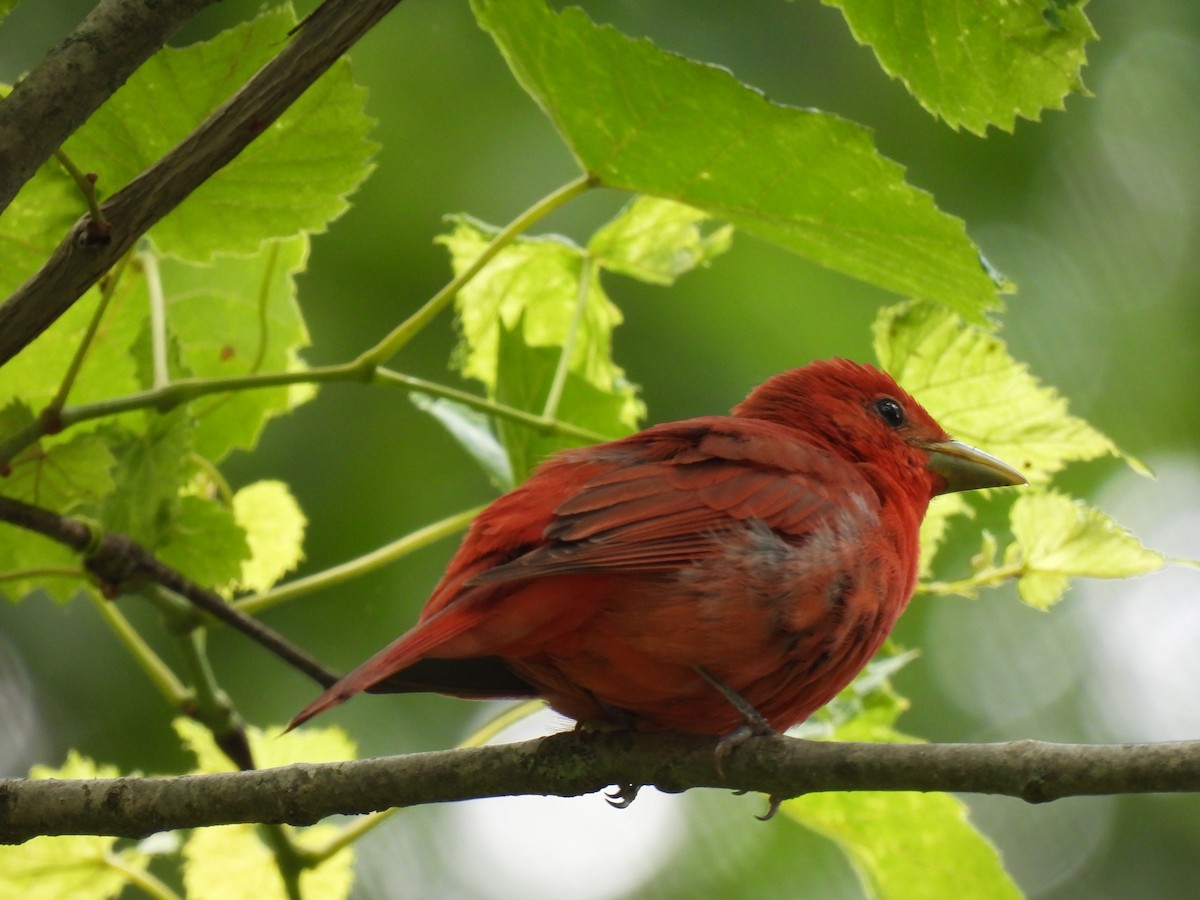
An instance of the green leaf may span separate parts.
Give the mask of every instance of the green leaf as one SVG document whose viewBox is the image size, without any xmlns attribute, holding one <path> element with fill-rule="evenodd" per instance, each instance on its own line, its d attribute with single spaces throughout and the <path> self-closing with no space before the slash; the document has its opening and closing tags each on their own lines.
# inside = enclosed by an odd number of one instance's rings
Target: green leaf
<svg viewBox="0 0 1200 900">
<path fill-rule="evenodd" d="M 133 296 L 131 276 L 127 272 L 114 294 L 68 397 L 68 406 L 88 403 L 134 392 L 140 387 L 131 350 L 144 326 L 148 313 L 146 304 Z M 100 298 L 99 289 L 93 288 L 74 304 L 44 332 L 4 367 L 4 376 L 0 383 L 0 405 L 18 397 L 36 410 L 44 408 L 57 393 L 70 363 L 78 351 Z M 72 426 L 75 431 L 99 428 L 103 422 L 95 420 Z"/>
<path fill-rule="evenodd" d="M 235 520 L 233 511 L 216 501 L 193 495 L 184 495 L 173 506 L 170 518 L 155 551 L 159 559 L 200 585 L 221 588 L 234 584 L 243 573 L 243 564 L 252 557 L 246 533 Z"/>
<path fill-rule="evenodd" d="M 298 354 L 310 341 L 296 298 L 295 276 L 306 268 L 309 239 L 302 235 L 287 240 L 270 242 L 250 258 L 220 257 L 208 266 L 163 259 L 159 265 L 169 332 L 178 344 L 178 357 L 185 374 L 201 378 L 229 378 L 269 372 L 297 371 L 305 367 Z M 312 386 L 302 385 L 245 390 L 197 399 L 189 407 L 196 424 L 194 444 L 197 453 L 217 462 L 234 449 L 252 450 L 269 419 L 286 412 L 315 395 Z M 144 285 L 138 286 L 137 298 L 148 303 Z"/>
<path fill-rule="evenodd" d="M 975 321 L 997 303 L 996 286 L 959 220 L 939 212 L 929 195 L 904 183 L 901 167 L 877 153 L 868 130 L 830 114 L 774 104 L 721 69 L 664 52 L 645 40 L 631 40 L 610 27 L 596 26 L 576 7 L 554 13 L 540 0 L 472 0 L 476 17 L 494 38 L 519 82 L 538 101 L 586 171 L 606 186 L 667 198 L 688 204 L 819 263 L 898 293 L 941 302 Z"/>
<path fill-rule="evenodd" d="M 17 0 L 0 0 L 0 22 L 2 22 L 16 5 Z"/>
<path fill-rule="evenodd" d="M 716 256 L 727 251 L 731 243 L 733 230 L 730 226 L 717 227 L 706 232 L 700 225 L 711 220 L 711 215 L 687 205 L 641 195 L 633 200 L 613 219 L 597 231 L 588 243 L 588 250 L 603 269 L 655 284 L 670 285 L 681 275 L 695 268 L 708 265 Z"/>
<path fill-rule="evenodd" d="M 233 513 L 236 523 L 244 531 L 251 557 L 243 561 L 237 586 L 247 590 L 259 592 L 267 590 L 298 565 L 303 558 L 303 541 L 307 520 L 286 484 L 280 481 L 260 481 L 240 489 L 233 498 Z"/>
<path fill-rule="evenodd" d="M 39 168 L 32 178 L 22 187 L 0 220 L 0 295 L 8 296 L 41 266 L 79 217 L 86 212 L 86 205 L 76 186 L 55 158 Z"/>
<path fill-rule="evenodd" d="M 541 413 L 559 365 L 562 350 L 551 347 L 533 347 L 525 342 L 521 319 L 512 329 L 502 327 L 499 346 L 498 369 L 500 377 L 493 397 L 500 403 L 530 412 Z M 625 414 L 634 389 L 621 383 L 611 390 L 605 391 L 573 372 L 567 372 L 557 410 L 559 419 L 600 434 L 624 434 L 634 430 Z M 538 464 L 560 450 L 579 445 L 578 439 L 571 436 L 537 431 L 523 424 L 496 416 L 496 428 L 507 453 L 516 483 L 524 481 Z"/>
<path fill-rule="evenodd" d="M 56 900 L 67 897 L 80 900 L 107 900 L 118 896 L 134 878 L 147 870 L 149 860 L 146 855 L 127 847 L 117 849 L 115 837 L 81 836 L 38 837 L 18 846 L 0 846 L 0 897 L 28 900 Z M 29 776 L 37 779 L 52 778 L 75 779 L 116 777 L 119 773 L 115 767 L 98 765 L 72 750 L 62 768 L 35 766 Z"/>
<path fill-rule="evenodd" d="M 1085 421 L 1067 414 L 1067 402 L 1053 389 L 1041 385 L 1024 364 L 1012 359 L 1000 337 L 988 331 L 968 324 L 940 307 L 914 302 L 881 310 L 873 326 L 875 352 L 882 366 L 919 401 L 950 434 L 991 453 L 1019 469 L 1031 482 L 1045 482 L 1069 462 L 1109 455 L 1122 457 L 1139 472 L 1145 468 Z"/>
<path fill-rule="evenodd" d="M 1086 61 L 1085 45 L 1097 37 L 1082 9 L 1085 2 L 1054 0 L 1011 0 L 1001 3 L 967 3 L 957 0 L 822 0 L 841 9 L 857 41 L 871 46 L 884 70 L 901 81 L 926 109 L 956 128 L 961 126 L 982 136 L 989 124 L 1012 132 L 1017 116 L 1037 121 L 1043 109 L 1062 109 L 1066 94 L 1084 90 L 1079 72 Z"/>
<path fill-rule="evenodd" d="M 611 356 L 612 333 L 622 316 L 603 291 L 594 265 L 590 265 L 583 250 L 559 238 L 522 239 L 501 251 L 459 294 L 456 302 L 462 336 L 455 358 L 464 375 L 483 381 L 490 398 L 538 415 L 544 413 L 564 348 L 569 346 L 569 358 L 559 401 L 552 412 L 561 420 L 607 435 L 617 436 L 634 431 L 645 408 Z M 498 421 L 495 427 L 510 456 L 514 476 L 518 481 L 544 453 L 578 441 L 533 434 L 527 426 Z M 491 237 L 482 226 L 459 217 L 452 232 L 438 239 L 449 247 L 455 272 L 459 272 L 473 261 Z"/>
<path fill-rule="evenodd" d="M 1072 577 L 1123 578 L 1157 571 L 1172 561 L 1162 554 L 1144 547 L 1139 540 L 1100 511 L 1055 491 L 1023 492 L 1011 510 L 1011 522 L 1014 541 L 1005 552 L 1005 565 L 1022 568 L 1017 585 L 1022 600 L 1035 608 L 1046 609 L 1062 598 Z"/>
<path fill-rule="evenodd" d="M 478 463 L 495 486 L 504 491 L 511 490 L 515 485 L 511 462 L 493 429 L 491 417 L 478 410 L 445 398 L 436 398 L 420 392 L 409 393 L 409 399 L 419 409 L 433 416 Z"/>
<path fill-rule="evenodd" d="M 187 471 L 192 435 L 192 425 L 184 410 L 179 409 L 165 415 L 149 412 L 143 414 L 144 425 L 141 434 L 114 429 L 108 431 L 111 448 L 117 461 L 114 476 L 116 487 L 100 511 L 99 518 L 107 529 L 125 534 L 152 551 L 157 548 L 165 533 Z"/>
<path fill-rule="evenodd" d="M 844 852 L 868 896 L 882 900 L 922 900 L 933 897 L 1018 898 L 1022 894 L 1003 868 L 998 851 L 969 821 L 966 805 L 950 794 L 936 793 L 855 791 L 812 794 L 783 803 L 784 813 L 835 842 Z"/>
<path fill-rule="evenodd" d="M 366 91 L 353 85 L 347 60 L 340 60 L 279 119 L 149 232 L 162 252 L 204 262 L 216 253 L 253 254 L 266 239 L 320 231 L 349 207 L 346 198 L 369 174 L 376 145 L 365 138 L 373 122 L 363 112 Z M 79 167 L 99 174 L 98 188 L 114 192 L 167 152 L 279 51 L 297 20 L 290 5 L 284 5 L 219 34 L 211 40 L 181 49 L 165 48 L 153 56 L 71 137 L 65 148 Z"/>
<path fill-rule="evenodd" d="M 259 837 L 259 829 L 253 825 L 234 825 L 194 830 L 183 848 L 185 894 L 192 900 L 284 900 L 286 895 L 275 856 Z M 279 767 L 301 762 L 334 762 L 355 758 L 355 744 L 338 728 L 308 728 L 283 735 L 280 728 L 267 732 L 249 726 L 247 734 L 256 763 L 262 768 Z M 349 846 L 315 868 L 304 871 L 300 878 L 300 889 L 304 897 L 341 898 L 349 895 L 353 880 L 354 851 Z M 234 767 L 215 744 L 209 731 L 194 721 L 178 718 L 173 724 L 185 747 L 197 758 L 197 772 L 230 772 Z M 338 835 L 339 828 L 330 824 L 297 830 L 302 849 L 315 847 Z"/>
<path fill-rule="evenodd" d="M 785 802 L 780 809 L 791 818 L 834 841 L 841 848 L 858 877 L 867 896 L 884 900 L 923 900 L 928 897 L 1020 897 L 1019 890 L 1003 868 L 997 849 L 968 821 L 966 805 L 947 793 L 855 791 L 811 794 Z M 894 729 L 895 720 L 908 703 L 894 693 L 886 677 L 912 658 L 912 654 L 884 655 L 879 656 L 842 695 L 860 694 L 862 710 L 827 736 L 842 741 L 909 742 L 917 740 Z"/>
<path fill-rule="evenodd" d="M 84 433 L 56 443 L 36 442 L 17 455 L 11 462 L 8 476 L 0 480 L 0 493 L 10 497 L 68 515 L 80 507 L 92 507 L 113 492 L 115 485 L 112 474 L 116 461 L 106 442 L 97 435 Z M 0 411 L 0 435 L 11 434 L 34 420 L 29 408 L 15 401 Z"/>
</svg>

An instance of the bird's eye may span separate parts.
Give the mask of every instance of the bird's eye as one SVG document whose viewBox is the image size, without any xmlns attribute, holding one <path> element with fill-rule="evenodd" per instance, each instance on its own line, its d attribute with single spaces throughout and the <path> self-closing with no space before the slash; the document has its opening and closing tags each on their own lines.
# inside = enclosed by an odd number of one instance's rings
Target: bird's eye
<svg viewBox="0 0 1200 900">
<path fill-rule="evenodd" d="M 905 412 L 899 402 L 890 397 L 883 397 L 875 401 L 874 408 L 890 428 L 901 428 L 906 422 Z"/>
</svg>

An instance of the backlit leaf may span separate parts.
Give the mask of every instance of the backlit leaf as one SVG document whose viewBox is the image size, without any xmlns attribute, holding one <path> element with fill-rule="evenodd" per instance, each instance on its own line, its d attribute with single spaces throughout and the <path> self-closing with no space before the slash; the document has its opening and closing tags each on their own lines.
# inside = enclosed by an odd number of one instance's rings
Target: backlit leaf
<svg viewBox="0 0 1200 900">
<path fill-rule="evenodd" d="M 1016 117 L 1038 120 L 1043 109 L 1062 109 L 1066 94 L 1084 90 L 1079 72 L 1086 61 L 1085 45 L 1097 37 L 1082 9 L 1087 0 L 1016 0 L 976 3 L 959 0 L 822 0 L 841 9 L 857 41 L 872 47 L 883 69 L 900 80 L 924 107 L 950 124 L 982 135 L 990 124 L 1012 132 Z"/>
<path fill-rule="evenodd" d="M 1004 565 L 1019 565 L 1022 571 L 1017 583 L 1019 594 L 1027 604 L 1045 610 L 1062 598 L 1072 577 L 1123 578 L 1157 571 L 1171 561 L 1162 554 L 1144 547 L 1139 540 L 1100 511 L 1055 491 L 1023 493 L 1012 507 L 1011 522 L 1014 541 L 1005 552 Z"/>
<path fill-rule="evenodd" d="M 930 304 L 912 303 L 882 309 L 874 325 L 874 348 L 881 365 L 921 403 L 945 429 L 955 437 L 995 455 L 1021 471 L 1032 482 L 1044 482 L 1069 462 L 1109 455 L 1124 457 L 1138 472 L 1145 469 L 1085 421 L 1067 413 L 1067 401 L 1052 388 L 1041 385 L 1024 364 L 1011 357 L 1003 341 L 991 331 L 968 324 L 946 310 Z"/>
<path fill-rule="evenodd" d="M 689 60 L 594 23 L 577 7 L 554 12 L 540 0 L 473 0 L 476 17 L 496 41 L 518 81 L 542 107 L 585 170 L 606 186 L 680 201 L 831 268 L 901 294 L 940 302 L 975 320 L 997 303 L 996 286 L 959 220 L 939 211 L 929 195 L 904 183 L 902 167 L 878 154 L 868 130 L 831 114 L 775 104 L 721 68 Z"/>
</svg>

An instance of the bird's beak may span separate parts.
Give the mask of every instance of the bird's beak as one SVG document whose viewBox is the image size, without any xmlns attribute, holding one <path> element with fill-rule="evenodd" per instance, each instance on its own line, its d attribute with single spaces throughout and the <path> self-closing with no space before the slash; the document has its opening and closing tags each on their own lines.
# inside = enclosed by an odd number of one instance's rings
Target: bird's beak
<svg viewBox="0 0 1200 900">
<path fill-rule="evenodd" d="M 1017 470 L 993 456 L 959 441 L 949 440 L 924 444 L 929 454 L 928 469 L 941 476 L 944 486 L 935 493 L 941 494 L 985 488 L 1022 485 L 1028 483 L 1025 477 Z"/>
</svg>

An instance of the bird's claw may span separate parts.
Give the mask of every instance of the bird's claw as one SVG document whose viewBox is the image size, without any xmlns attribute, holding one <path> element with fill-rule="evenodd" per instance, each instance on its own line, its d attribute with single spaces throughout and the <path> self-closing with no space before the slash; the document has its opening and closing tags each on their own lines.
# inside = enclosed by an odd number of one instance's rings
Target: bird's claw
<svg viewBox="0 0 1200 900">
<path fill-rule="evenodd" d="M 615 808 L 624 809 L 628 807 L 636 798 L 641 788 L 640 785 L 629 784 L 615 785 L 613 790 L 605 794 L 605 798 L 608 803 Z"/>
<path fill-rule="evenodd" d="M 784 799 L 775 795 L 768 796 L 768 808 L 764 814 L 754 816 L 760 821 L 765 822 L 771 820 L 779 810 Z"/>
</svg>

